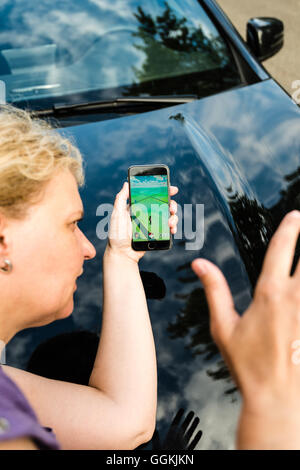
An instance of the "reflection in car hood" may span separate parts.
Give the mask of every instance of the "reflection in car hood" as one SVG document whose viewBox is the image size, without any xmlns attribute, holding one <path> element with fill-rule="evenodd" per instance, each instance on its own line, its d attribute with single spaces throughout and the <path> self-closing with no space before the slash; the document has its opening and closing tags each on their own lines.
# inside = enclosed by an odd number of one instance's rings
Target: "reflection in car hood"
<svg viewBox="0 0 300 470">
<path fill-rule="evenodd" d="M 96 215 L 97 207 L 104 203 L 111 203 L 127 177 L 127 170 L 130 165 L 164 163 L 170 167 L 171 183 L 177 185 L 181 191 L 175 198 L 183 210 L 184 204 L 192 204 L 194 219 L 196 204 L 204 204 L 204 245 L 196 248 L 186 236 L 185 224 L 192 223 L 188 214 L 178 232 L 183 234 L 181 239 L 175 237 L 173 249 L 169 252 L 148 252 L 140 263 L 148 299 L 149 310 L 156 342 L 158 367 L 158 403 L 157 428 L 163 436 L 179 407 L 194 411 L 200 418 L 203 436 L 197 448 L 233 448 L 235 431 L 240 402 L 239 396 L 210 336 L 208 310 L 202 286 L 190 268 L 191 261 L 198 256 L 210 259 L 221 268 L 228 281 L 233 294 L 237 310 L 242 313 L 249 304 L 268 240 L 284 214 L 292 208 L 299 208 L 300 110 L 272 79 L 250 86 L 237 89 L 186 104 L 147 113 L 62 129 L 64 134 L 72 135 L 86 160 L 86 186 L 81 193 L 86 215 L 81 227 L 97 249 L 97 257 L 85 264 L 85 274 L 78 281 L 78 290 L 75 296 L 75 309 L 71 318 L 39 330 L 38 339 L 32 329 L 22 333 L 11 342 L 8 354 L 10 363 L 20 366 L 36 344 L 46 336 L 57 334 L 69 328 L 99 330 L 101 321 L 102 285 L 101 262 L 106 242 L 96 237 L 96 227 L 101 218 Z"/>
</svg>

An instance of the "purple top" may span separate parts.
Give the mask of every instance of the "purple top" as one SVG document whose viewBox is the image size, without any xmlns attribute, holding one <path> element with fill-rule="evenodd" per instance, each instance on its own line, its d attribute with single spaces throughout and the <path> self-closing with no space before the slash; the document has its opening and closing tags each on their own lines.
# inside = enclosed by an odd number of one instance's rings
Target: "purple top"
<svg viewBox="0 0 300 470">
<path fill-rule="evenodd" d="M 42 427 L 39 422 L 36 415 L 31 406 L 19 388 L 4 372 L 0 365 L 0 442 L 7 440 L 15 439 L 21 437 L 28 437 L 32 439 L 38 448 L 42 450 L 49 449 L 58 450 L 60 447 L 51 429 Z"/>
</svg>

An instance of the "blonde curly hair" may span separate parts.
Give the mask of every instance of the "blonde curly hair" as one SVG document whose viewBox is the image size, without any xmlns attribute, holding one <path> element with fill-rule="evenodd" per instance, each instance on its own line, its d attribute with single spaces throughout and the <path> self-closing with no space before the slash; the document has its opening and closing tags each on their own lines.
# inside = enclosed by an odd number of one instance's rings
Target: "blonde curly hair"
<svg viewBox="0 0 300 470">
<path fill-rule="evenodd" d="M 61 169 L 69 169 L 74 176 L 79 187 L 84 184 L 84 177 L 82 156 L 74 144 L 67 138 L 55 131 L 54 127 L 44 121 L 33 118 L 34 114 L 14 107 L 10 105 L 0 105 L 0 210 L 6 217 L 17 219 L 25 218 L 29 207 L 36 202 L 41 195 L 46 183 Z"/>
</svg>

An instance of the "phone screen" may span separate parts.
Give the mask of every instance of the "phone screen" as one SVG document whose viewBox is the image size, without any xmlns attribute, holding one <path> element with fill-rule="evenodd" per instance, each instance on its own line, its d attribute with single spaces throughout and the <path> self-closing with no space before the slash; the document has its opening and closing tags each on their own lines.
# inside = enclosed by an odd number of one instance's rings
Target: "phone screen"
<svg viewBox="0 0 300 470">
<path fill-rule="evenodd" d="M 170 240 L 170 230 L 168 225 L 169 213 L 168 175 L 146 175 L 144 176 L 130 176 L 131 200 L 131 211 L 133 238 L 133 242 L 158 241 L 166 241 Z"/>
</svg>

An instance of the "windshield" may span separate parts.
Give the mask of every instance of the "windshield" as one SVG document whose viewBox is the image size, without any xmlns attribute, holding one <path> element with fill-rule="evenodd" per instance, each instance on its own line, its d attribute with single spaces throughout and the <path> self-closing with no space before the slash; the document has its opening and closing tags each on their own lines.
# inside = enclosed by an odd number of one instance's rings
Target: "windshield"
<svg viewBox="0 0 300 470">
<path fill-rule="evenodd" d="M 55 103 L 73 103 L 95 99 L 108 100 L 124 96 L 145 96 L 181 94 L 196 94 L 199 98 L 239 85 L 241 80 L 232 56 L 225 42 L 197 0 L 171 0 L 167 1 L 153 0 L 116 0 L 112 2 L 107 0 L 40 0 L 36 3 L 25 0 L 3 0 L 0 10 L 0 80 L 5 81 L 7 102 L 17 104 L 25 103 L 34 109 L 42 109 Z"/>
</svg>

